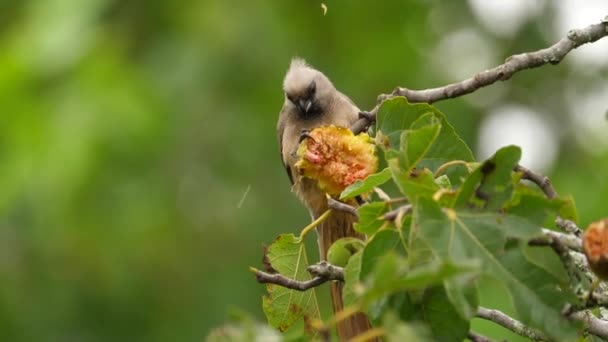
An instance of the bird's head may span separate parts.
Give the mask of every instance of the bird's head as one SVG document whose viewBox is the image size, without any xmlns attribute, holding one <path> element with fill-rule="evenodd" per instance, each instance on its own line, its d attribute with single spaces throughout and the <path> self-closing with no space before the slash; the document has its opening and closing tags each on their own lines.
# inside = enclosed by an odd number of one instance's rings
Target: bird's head
<svg viewBox="0 0 608 342">
<path fill-rule="evenodd" d="M 303 60 L 299 58 L 294 58 L 285 77 L 283 85 L 286 101 L 295 107 L 299 116 L 305 119 L 313 118 L 323 114 L 331 102 L 335 89 L 333 85 L 325 75 L 319 71 L 311 67 Z"/>
</svg>

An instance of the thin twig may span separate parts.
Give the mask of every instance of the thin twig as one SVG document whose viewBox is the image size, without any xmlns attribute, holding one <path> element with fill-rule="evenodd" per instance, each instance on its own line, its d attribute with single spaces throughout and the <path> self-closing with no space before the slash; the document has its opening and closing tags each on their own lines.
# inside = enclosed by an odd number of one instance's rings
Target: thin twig
<svg viewBox="0 0 608 342">
<path fill-rule="evenodd" d="M 364 332 L 349 340 L 349 342 L 364 342 L 374 340 L 374 338 L 376 338 L 384 336 L 386 332 L 383 328 L 374 328 L 367 330 Z"/>
<path fill-rule="evenodd" d="M 556 220 L 556 225 L 561 228 L 565 231 L 569 233 L 573 234 L 580 238 L 582 237 L 582 231 L 573 221 L 564 219 L 560 217 L 559 216 Z"/>
<path fill-rule="evenodd" d="M 608 308 L 607 308 L 603 306 L 601 307 L 599 307 L 598 314 L 598 318 L 599 318 L 605 321 L 608 321 Z"/>
<path fill-rule="evenodd" d="M 469 163 L 463 160 L 453 160 L 446 163 L 445 163 L 438 167 L 434 174 L 435 179 L 436 178 L 443 174 L 448 168 L 459 165 L 465 167 L 469 173 L 473 170 L 472 169 L 470 165 L 469 167 Z"/>
<path fill-rule="evenodd" d="M 608 340 L 608 322 L 600 319 L 594 315 L 591 311 L 587 310 L 583 310 L 578 312 L 572 313 L 569 317 L 574 320 L 583 322 L 585 327 L 586 331 L 591 334 L 599 337 L 605 340 Z"/>
<path fill-rule="evenodd" d="M 409 200 L 405 197 L 396 197 L 398 198 L 394 198 L 387 200 L 384 201 L 385 203 L 390 204 L 405 203 L 409 203 Z"/>
<path fill-rule="evenodd" d="M 305 291 L 311 288 L 316 287 L 328 281 L 327 279 L 320 277 L 316 277 L 311 279 L 307 281 L 299 281 L 292 279 L 286 277 L 278 273 L 274 274 L 267 273 L 251 267 L 251 271 L 256 274 L 256 278 L 259 283 L 267 283 L 279 285 L 283 287 L 295 290 L 301 291 Z"/>
<path fill-rule="evenodd" d="M 348 213 L 352 215 L 356 218 L 357 222 L 359 220 L 359 216 L 355 207 L 352 206 L 334 199 L 327 195 L 327 199 L 328 207 L 333 210 L 340 211 Z"/>
<path fill-rule="evenodd" d="M 536 184 L 545 194 L 548 199 L 552 199 L 556 197 L 557 193 L 553 187 L 548 177 L 541 175 L 530 170 L 520 165 L 515 167 L 515 172 L 522 172 L 522 178 L 530 181 Z"/>
<path fill-rule="evenodd" d="M 525 325 L 519 321 L 509 316 L 498 310 L 490 309 L 482 307 L 478 307 L 477 317 L 491 321 L 496 323 L 508 329 L 521 336 L 529 338 L 535 341 L 548 341 L 552 340 L 540 332 Z"/>
<path fill-rule="evenodd" d="M 387 202 L 387 201 L 391 201 L 391 199 L 390 197 L 385 191 L 378 187 L 374 187 L 374 191 L 378 196 L 381 200 Z"/>
<path fill-rule="evenodd" d="M 307 267 L 307 271 L 312 275 L 316 277 L 321 277 L 330 280 L 335 280 L 344 281 L 344 268 L 333 265 L 326 261 L 320 261 L 319 263 L 311 265 Z"/>
<path fill-rule="evenodd" d="M 608 35 L 608 21 L 605 17 L 601 22 L 581 29 L 570 30 L 566 36 L 550 47 L 536 51 L 519 54 L 508 57 L 504 63 L 491 69 L 480 72 L 463 81 L 436 88 L 421 90 L 414 90 L 398 87 L 391 94 L 378 96 L 378 103 L 371 111 L 362 113 L 359 120 L 350 128 L 355 134 L 365 131 L 374 121 L 380 106 L 383 101 L 399 96 L 405 96 L 411 104 L 422 102 L 431 103 L 447 99 L 459 97 L 473 92 L 481 88 L 492 84 L 498 81 L 506 81 L 519 71 L 538 67 L 548 64 L 557 64 L 571 51 L 582 45 L 594 42 Z"/>
<path fill-rule="evenodd" d="M 382 216 L 382 219 L 389 221 L 393 221 L 399 217 L 400 215 L 404 215 L 410 213 L 412 210 L 412 206 L 411 204 L 407 204 L 390 211 Z"/>
<path fill-rule="evenodd" d="M 540 231 L 542 231 L 542 236 L 537 238 L 531 239 L 528 244 L 532 246 L 551 246 L 557 243 L 565 247 L 570 250 L 578 252 L 582 252 L 582 240 L 571 234 L 565 234 L 544 228 Z"/>
<path fill-rule="evenodd" d="M 340 281 L 344 281 L 344 270 L 341 268 L 330 264 L 325 261 L 322 261 L 317 264 L 309 266 L 307 270 L 313 275 L 312 279 L 305 281 L 300 281 L 286 277 L 278 273 L 273 274 L 262 271 L 252 267 L 249 269 L 255 273 L 257 281 L 260 283 L 268 283 L 278 285 L 287 288 L 300 291 L 305 291 L 311 288 L 316 287 L 326 282 L 335 280 Z"/>
<path fill-rule="evenodd" d="M 331 214 L 332 209 L 328 209 L 320 216 L 319 217 L 304 228 L 302 230 L 300 234 L 299 238 L 302 239 L 312 230 L 314 229 L 328 218 Z"/>
<path fill-rule="evenodd" d="M 467 338 L 473 342 L 492 342 L 495 341 L 487 337 L 473 331 L 469 331 L 468 335 L 467 333 Z"/>
</svg>

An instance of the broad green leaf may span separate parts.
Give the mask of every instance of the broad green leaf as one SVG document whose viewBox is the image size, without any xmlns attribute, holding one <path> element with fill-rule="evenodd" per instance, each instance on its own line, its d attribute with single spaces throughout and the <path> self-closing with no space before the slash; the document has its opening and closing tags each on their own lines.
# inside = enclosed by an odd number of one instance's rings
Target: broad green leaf
<svg viewBox="0 0 608 342">
<path fill-rule="evenodd" d="M 429 169 L 425 169 L 408 171 L 401 168 L 397 159 L 388 160 L 389 167 L 392 173 L 393 179 L 399 189 L 411 202 L 415 201 L 417 197 L 432 197 L 434 193 L 440 189 L 439 185 L 435 183 L 433 174 Z"/>
<path fill-rule="evenodd" d="M 469 272 L 450 279 L 446 279 L 443 284 L 446 294 L 456 310 L 463 319 L 468 320 L 475 317 L 479 303 L 477 288 L 477 280 L 476 282 L 477 273 Z"/>
<path fill-rule="evenodd" d="M 440 284 L 445 280 L 449 280 L 459 276 L 467 275 L 469 279 L 477 274 L 479 267 L 479 263 L 472 261 L 465 264 L 456 264 L 449 262 L 442 262 L 438 261 L 413 268 L 410 268 L 408 262 L 405 258 L 398 256 L 394 251 L 390 251 L 377 262 L 373 271 L 363 280 L 365 285 L 364 300 L 367 302 L 385 297 L 394 293 L 407 290 L 417 290 Z"/>
<path fill-rule="evenodd" d="M 382 319 L 382 326 L 386 333 L 384 337 L 384 341 L 391 342 L 416 341 L 416 342 L 435 341 L 432 337 L 432 333 L 428 327 L 420 322 L 404 322 L 400 320 L 396 313 L 390 311 L 385 313 Z"/>
<path fill-rule="evenodd" d="M 364 279 L 373 270 L 379 259 L 391 250 L 392 250 L 399 246 L 401 240 L 399 234 L 394 230 L 382 230 L 375 234 L 367 243 L 366 247 L 364 248 L 361 263 L 361 268 L 360 279 Z"/>
<path fill-rule="evenodd" d="M 458 212 L 448 208 L 445 213 L 434 201 L 421 198 L 415 212 L 415 216 L 420 228 L 420 235 L 440 258 L 460 262 L 472 259 L 478 259 L 481 263 L 483 272 L 501 281 L 508 288 L 519 314 L 525 319 L 524 323 L 539 329 L 552 336 L 557 337 L 572 336 L 573 332 L 572 326 L 563 318 L 559 310 L 554 307 L 543 294 L 539 293 L 538 282 L 530 282 L 529 275 L 513 268 L 517 266 L 513 263 L 506 263 L 502 257 L 507 237 L 525 240 L 539 233 L 539 228 L 532 223 L 516 216 L 484 213 L 480 214 Z M 544 272 L 543 277 L 549 274 L 535 265 L 528 263 L 525 267 L 532 273 Z M 551 276 L 546 282 L 552 282 L 555 278 Z"/>
<path fill-rule="evenodd" d="M 360 285 L 360 281 L 361 263 L 363 252 L 364 251 L 360 251 L 351 256 L 344 270 L 344 285 L 342 294 L 344 306 L 346 307 L 351 305 L 355 303 L 360 296 L 360 294 L 357 294 L 356 288 Z"/>
<path fill-rule="evenodd" d="M 314 289 L 302 292 L 288 289 L 284 287 L 272 284 L 266 284 L 268 295 L 263 297 L 263 309 L 270 325 L 282 331 L 289 329 L 294 323 L 303 318 L 311 319 L 320 317 L 318 305 Z M 273 269 L 283 275 L 292 279 L 303 281 L 311 279 L 310 275 L 306 270 L 308 262 L 303 241 L 291 234 L 282 234 L 267 248 L 266 257 Z"/>
<path fill-rule="evenodd" d="M 515 146 L 507 146 L 498 150 L 494 156 L 484 162 L 474 171 L 468 176 L 462 186 L 459 194 L 454 203 L 454 207 L 464 207 L 472 205 L 492 211 L 500 209 L 506 202 L 510 200 L 513 193 L 514 184 L 514 180 L 512 176 L 512 171 L 518 163 L 521 156 L 521 151 L 519 147 Z"/>
<path fill-rule="evenodd" d="M 376 129 L 377 135 L 381 135 L 385 141 L 385 148 L 391 147 L 395 149 L 399 148 L 401 132 L 406 129 L 410 128 L 411 125 L 419 115 L 409 112 L 409 104 L 405 98 L 396 98 L 384 101 L 379 109 L 376 119 Z"/>
<path fill-rule="evenodd" d="M 429 111 L 422 114 L 413 122 L 412 123 L 409 128 L 411 130 L 416 130 L 430 126 L 432 126 L 438 124 L 440 125 L 441 123 L 439 119 L 435 114 L 433 111 Z"/>
<path fill-rule="evenodd" d="M 399 257 L 391 250 L 389 250 L 385 253 L 377 258 L 372 271 L 367 275 L 360 278 L 365 285 L 364 292 L 365 296 L 365 300 L 368 304 L 370 300 L 378 299 L 391 293 L 390 288 L 393 281 L 400 276 L 396 275 L 405 271 L 403 267 L 405 263 L 404 259 Z"/>
<path fill-rule="evenodd" d="M 393 307 L 399 310 L 400 319 L 407 321 L 421 321 L 427 324 L 430 328 L 433 335 L 433 341 L 450 342 L 460 342 L 464 340 L 470 328 L 470 324 L 468 320 L 463 319 L 454 308 L 448 298 L 442 286 L 428 288 L 420 298 L 414 301 L 411 296 L 403 296 L 400 303 L 393 303 Z"/>
<path fill-rule="evenodd" d="M 400 151 L 395 149 L 388 149 L 384 151 L 384 159 L 387 161 L 393 159 L 398 159 L 400 156 Z"/>
<path fill-rule="evenodd" d="M 471 151 L 460 137 L 455 132 L 453 128 L 447 121 L 444 114 L 434 107 L 428 104 L 423 103 L 409 104 L 404 97 L 396 97 L 383 103 L 378 112 L 376 126 L 378 134 L 382 134 L 383 138 L 387 143 L 385 149 L 391 148 L 396 149 L 400 146 L 400 137 L 403 130 L 412 128 L 413 123 L 424 114 L 431 113 L 440 120 L 441 127 L 441 131 L 435 142 L 427 152 L 424 159 L 421 162 L 421 167 L 428 167 L 433 170 L 448 161 L 455 160 L 473 161 L 474 157 Z"/>
<path fill-rule="evenodd" d="M 359 222 L 354 224 L 354 229 L 359 232 L 366 235 L 372 235 L 376 233 L 379 228 L 386 224 L 386 220 L 382 219 L 382 215 L 388 212 L 389 207 L 387 203 L 381 202 L 372 202 L 363 205 L 356 210 L 359 216 Z"/>
<path fill-rule="evenodd" d="M 454 209 L 455 208 L 478 207 L 482 207 L 484 203 L 482 199 L 477 197 L 475 193 L 478 185 L 482 179 L 482 174 L 481 169 L 483 164 L 480 164 L 474 171 L 469 174 L 463 183 L 460 188 L 457 196 L 453 204 Z"/>
<path fill-rule="evenodd" d="M 448 175 L 442 175 L 434 179 L 436 184 L 443 188 L 451 188 L 452 185 L 451 184 L 449 177 L 446 176 Z"/>
<path fill-rule="evenodd" d="M 354 197 L 372 191 L 374 187 L 380 186 L 386 182 L 391 178 L 391 173 L 389 169 L 385 167 L 385 169 L 377 173 L 370 175 L 363 180 L 359 180 L 349 186 L 341 193 L 340 198 L 343 199 L 353 198 Z"/>
<path fill-rule="evenodd" d="M 433 113 L 429 112 L 421 116 L 414 124 L 420 128 L 403 130 L 400 140 L 400 145 L 401 155 L 405 169 L 408 171 L 412 170 L 424 157 L 431 147 L 437 138 L 441 129 L 441 125 L 438 119 L 436 119 Z M 420 127 L 423 121 L 426 125 Z"/>
<path fill-rule="evenodd" d="M 570 198 L 565 198 L 557 197 L 549 200 L 545 195 L 528 187 L 520 184 L 516 189 L 514 197 L 504 208 L 507 213 L 523 217 L 539 225 L 552 226 L 557 215 L 565 214 L 569 217 L 576 216 L 576 211 Z"/>
<path fill-rule="evenodd" d="M 578 300 L 571 291 L 567 279 L 557 277 L 531 262 L 526 254 L 526 244 L 508 249 L 504 254 L 500 256 L 500 262 L 519 279 L 525 280 L 525 282 L 543 302 L 557 311 L 562 310 L 567 303 L 576 303 Z M 534 315 L 534 311 L 525 300 L 517 301 L 514 302 L 516 308 L 522 319 L 528 321 L 533 320 L 530 318 L 524 318 L 523 315 Z"/>
<path fill-rule="evenodd" d="M 565 283 L 569 281 L 568 273 L 559 257 L 550 246 L 543 247 L 535 246 L 522 246 L 522 252 L 526 257 L 526 259 L 550 273 L 562 283 Z M 581 279 L 580 284 L 583 287 L 588 287 L 591 283 L 586 281 L 586 279 Z"/>
</svg>

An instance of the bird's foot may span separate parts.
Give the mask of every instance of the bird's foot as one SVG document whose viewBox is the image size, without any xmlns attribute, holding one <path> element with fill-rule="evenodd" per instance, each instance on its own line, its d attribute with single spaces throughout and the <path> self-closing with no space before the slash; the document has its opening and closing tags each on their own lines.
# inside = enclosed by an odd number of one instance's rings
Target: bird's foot
<svg viewBox="0 0 608 342">
<path fill-rule="evenodd" d="M 310 134 L 310 130 L 306 129 L 302 129 L 302 130 L 299 137 L 299 143 L 300 143 L 306 139 L 311 139 L 314 141 L 315 141 L 313 137 Z"/>
<path fill-rule="evenodd" d="M 364 118 L 370 121 L 372 121 L 374 120 L 374 116 L 371 112 L 367 111 L 360 111 L 359 114 L 359 118 Z"/>
</svg>

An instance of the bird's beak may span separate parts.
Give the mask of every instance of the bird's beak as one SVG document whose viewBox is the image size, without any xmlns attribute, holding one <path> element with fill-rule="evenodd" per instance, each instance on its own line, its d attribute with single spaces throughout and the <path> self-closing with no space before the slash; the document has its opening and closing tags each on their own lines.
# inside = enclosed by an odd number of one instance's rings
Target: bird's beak
<svg viewBox="0 0 608 342">
<path fill-rule="evenodd" d="M 304 114 L 308 114 L 309 111 L 312 105 L 312 101 L 310 99 L 306 100 L 302 99 L 298 101 L 298 102 L 300 109 Z"/>
</svg>

